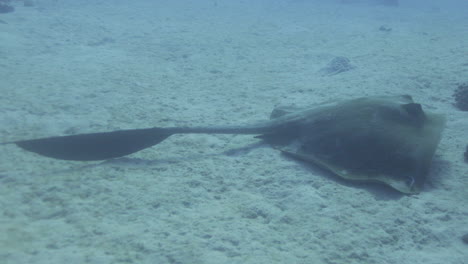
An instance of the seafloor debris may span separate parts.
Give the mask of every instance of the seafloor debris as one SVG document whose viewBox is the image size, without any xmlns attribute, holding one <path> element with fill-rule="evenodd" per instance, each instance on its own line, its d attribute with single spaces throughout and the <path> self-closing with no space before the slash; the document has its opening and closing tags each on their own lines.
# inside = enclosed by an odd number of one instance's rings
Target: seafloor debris
<svg viewBox="0 0 468 264">
<path fill-rule="evenodd" d="M 6 13 L 13 12 L 15 9 L 13 5 L 12 4 L 13 0 L 0 0 L 0 13 Z M 19 0 L 14 2 L 23 2 L 23 5 L 26 7 L 30 7 L 34 6 L 34 0 Z"/>
<path fill-rule="evenodd" d="M 392 30 L 392 28 L 388 26 L 384 25 L 382 25 L 379 27 L 379 31 L 386 32 L 391 32 Z"/>
<path fill-rule="evenodd" d="M 466 244 L 468 244 L 468 233 L 462 236 L 462 241 Z"/>
<path fill-rule="evenodd" d="M 461 83 L 455 91 L 453 95 L 453 96 L 455 100 L 455 106 L 461 110 L 464 111 L 468 111 L 468 83 Z"/>
<path fill-rule="evenodd" d="M 11 0 L 0 0 L 0 13 L 7 13 L 12 12 L 14 11 L 14 7 L 10 5 Z"/>
<path fill-rule="evenodd" d="M 326 67 L 322 68 L 319 72 L 323 74 L 323 75 L 327 75 L 329 76 L 338 74 L 344 72 L 348 71 L 355 68 L 355 66 L 351 65 L 350 61 L 347 57 L 338 56 L 331 60 Z"/>
<path fill-rule="evenodd" d="M 465 161 L 468 162 L 468 145 L 467 145 L 465 153 L 464 152 Z M 467 241 L 468 239 L 468 233 L 467 235 Z"/>
</svg>

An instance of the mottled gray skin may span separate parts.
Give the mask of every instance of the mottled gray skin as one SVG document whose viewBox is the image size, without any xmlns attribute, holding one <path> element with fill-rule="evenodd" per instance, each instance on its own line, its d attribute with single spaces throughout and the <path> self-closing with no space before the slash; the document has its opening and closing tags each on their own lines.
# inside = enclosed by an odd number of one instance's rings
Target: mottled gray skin
<svg viewBox="0 0 468 264">
<path fill-rule="evenodd" d="M 207 134 L 253 134 L 285 153 L 324 168 L 345 179 L 357 181 L 372 181 L 386 184 L 403 193 L 418 193 L 422 188 L 433 155 L 438 144 L 445 120 L 443 116 L 424 112 L 420 104 L 414 103 L 410 96 L 386 96 L 384 97 L 368 97 L 329 103 L 304 108 L 286 107 L 279 107 L 272 112 L 270 120 L 250 125 L 198 127 L 157 127 L 55 137 L 0 143 L 3 144 L 14 144 L 26 150 L 45 156 L 58 159 L 83 161 L 102 160 L 120 157 L 154 146 L 174 134 L 202 133 Z"/>
</svg>

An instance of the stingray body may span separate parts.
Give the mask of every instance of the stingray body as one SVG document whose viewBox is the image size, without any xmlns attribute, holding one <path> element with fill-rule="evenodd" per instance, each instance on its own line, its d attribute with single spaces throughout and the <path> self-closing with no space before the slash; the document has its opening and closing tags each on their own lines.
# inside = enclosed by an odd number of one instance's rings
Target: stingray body
<svg viewBox="0 0 468 264">
<path fill-rule="evenodd" d="M 307 108 L 279 107 L 273 110 L 270 120 L 252 125 L 236 126 L 148 128 L 66 136 L 9 142 L 3 144 L 13 143 L 26 150 L 57 159 L 88 161 L 89 160 L 102 160 L 124 156 L 155 145 L 174 134 L 192 133 L 215 134 L 254 134 L 274 147 L 291 156 L 322 167 L 343 178 L 358 181 L 372 181 L 386 184 L 401 192 L 410 194 L 419 192 L 423 185 L 434 153 L 439 142 L 445 121 L 442 115 L 424 112 L 420 104 L 414 103 L 410 96 L 368 97 L 324 104 Z"/>
</svg>

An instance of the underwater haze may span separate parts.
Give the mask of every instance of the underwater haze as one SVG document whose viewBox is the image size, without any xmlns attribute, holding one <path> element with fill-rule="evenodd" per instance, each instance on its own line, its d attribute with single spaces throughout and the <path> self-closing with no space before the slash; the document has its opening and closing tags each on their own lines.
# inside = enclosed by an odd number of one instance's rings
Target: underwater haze
<svg viewBox="0 0 468 264">
<path fill-rule="evenodd" d="M 268 119 L 272 109 L 280 105 L 299 107 L 360 97 L 409 94 L 428 111 L 446 115 L 447 123 L 421 193 L 407 196 L 380 184 L 348 182 L 313 166 L 290 158 L 251 135 L 174 135 L 158 145 L 122 158 L 106 161 L 82 162 L 55 160 L 24 151 L 13 145 L 0 145 L 0 264 L 114 263 L 243 264 L 281 263 L 326 264 L 468 264 L 468 164 L 462 156 L 468 143 L 468 114 L 454 106 L 453 92 L 463 83 L 468 83 L 468 1 L 464 0 L 170 0 L 0 0 L 0 142 L 136 128 L 249 124 Z"/>
</svg>

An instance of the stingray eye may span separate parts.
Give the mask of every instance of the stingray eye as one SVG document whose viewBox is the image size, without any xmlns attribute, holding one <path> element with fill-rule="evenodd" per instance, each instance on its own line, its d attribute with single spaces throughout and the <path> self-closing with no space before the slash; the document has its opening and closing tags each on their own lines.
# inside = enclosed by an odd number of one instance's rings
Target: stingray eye
<svg viewBox="0 0 468 264">
<path fill-rule="evenodd" d="M 412 123 L 419 127 L 423 125 L 426 120 L 426 117 L 424 112 L 422 109 L 421 105 L 416 103 L 410 103 L 408 104 L 404 104 L 401 106 L 405 111 L 407 113 L 408 117 Z"/>
<path fill-rule="evenodd" d="M 402 123 L 417 127 L 419 127 L 423 125 L 426 119 L 425 115 L 420 104 L 412 103 L 402 104 L 398 106 L 386 106 L 379 109 L 379 114 L 384 120 L 393 121 L 398 123 Z"/>
<path fill-rule="evenodd" d="M 406 112 L 410 116 L 416 119 L 424 118 L 424 113 L 420 104 L 414 103 L 411 103 L 407 104 L 403 104 L 402 107 Z"/>
</svg>

